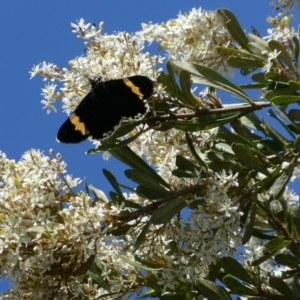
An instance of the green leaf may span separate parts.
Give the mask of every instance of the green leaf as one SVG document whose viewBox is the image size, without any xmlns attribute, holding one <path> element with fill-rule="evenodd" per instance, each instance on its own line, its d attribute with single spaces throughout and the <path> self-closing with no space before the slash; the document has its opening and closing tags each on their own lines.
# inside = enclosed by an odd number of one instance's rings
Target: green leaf
<svg viewBox="0 0 300 300">
<path fill-rule="evenodd" d="M 110 152 L 113 156 L 122 162 L 136 170 L 140 170 L 146 173 L 152 177 L 159 183 L 167 188 L 169 188 L 169 184 L 164 181 L 157 173 L 157 172 L 152 169 L 149 165 L 134 152 L 127 146 L 124 146 L 124 147 L 112 150 Z"/>
<path fill-rule="evenodd" d="M 244 31 L 241 27 L 238 21 L 233 13 L 227 9 L 223 8 L 221 8 L 217 10 L 217 15 L 219 19 L 223 25 L 228 31 L 234 40 L 243 48 L 247 50 L 251 53 L 251 51 L 248 44 L 249 40 Z"/>
<path fill-rule="evenodd" d="M 178 75 L 179 75 L 180 85 L 182 91 L 183 97 L 183 99 L 181 99 L 182 102 L 188 105 L 195 107 L 199 106 L 200 101 L 192 94 L 191 89 L 191 78 L 189 72 L 188 72 L 185 70 L 181 70 Z"/>
<path fill-rule="evenodd" d="M 165 88 L 166 86 L 166 91 L 169 95 L 174 96 L 178 95 L 179 91 L 175 78 L 174 73 L 171 68 L 171 74 L 169 69 L 169 74 L 167 74 L 163 72 L 161 72 L 157 79 L 158 83 L 164 84 L 163 85 Z M 170 66 L 170 62 L 167 62 L 166 66 Z"/>
<path fill-rule="evenodd" d="M 289 144 L 286 138 L 275 130 L 275 129 L 264 120 L 262 120 L 262 126 L 265 130 L 267 135 L 271 137 L 276 141 L 277 141 L 279 145 L 283 146 L 284 148 L 288 148 L 289 146 Z"/>
<path fill-rule="evenodd" d="M 120 236 L 128 232 L 132 227 L 132 225 L 124 224 L 121 225 L 115 229 L 111 230 L 109 233 L 115 236 Z"/>
<path fill-rule="evenodd" d="M 244 112 L 234 111 L 230 112 L 224 113 L 219 113 L 206 115 L 202 115 L 189 121 L 168 120 L 168 121 L 163 122 L 163 126 L 168 126 L 176 128 L 185 131 L 198 131 L 211 129 L 227 123 L 240 117 Z"/>
<path fill-rule="evenodd" d="M 274 71 L 270 71 L 265 74 L 265 78 L 268 79 L 269 79 L 275 82 L 282 82 L 280 83 L 288 82 L 289 78 L 285 76 L 281 73 L 278 73 Z"/>
<path fill-rule="evenodd" d="M 142 130 L 133 136 L 124 140 L 119 140 L 116 138 L 123 136 L 128 133 L 132 131 L 135 127 L 145 121 L 143 120 L 139 120 L 141 121 L 137 121 L 130 123 L 123 123 L 121 127 L 113 134 L 113 136 L 103 141 L 101 145 L 95 148 L 90 149 L 86 151 L 86 154 L 96 154 L 101 152 L 108 151 L 118 148 L 120 148 L 129 144 L 134 141 L 137 137 L 143 133 L 143 131 Z"/>
<path fill-rule="evenodd" d="M 105 169 L 102 170 L 102 171 L 104 175 L 112 186 L 118 195 L 118 202 L 122 202 L 126 200 L 124 197 L 122 192 L 116 179 L 112 173 Z"/>
<path fill-rule="evenodd" d="M 234 259 L 230 257 L 223 257 L 221 261 L 222 263 L 222 267 L 224 268 L 225 272 L 241 280 L 250 284 L 254 285 L 256 284 L 254 279 L 252 277 L 244 268 L 239 262 Z"/>
<path fill-rule="evenodd" d="M 135 193 L 140 196 L 149 200 L 155 200 L 163 198 L 169 195 L 171 193 L 165 190 L 157 190 L 150 187 L 147 187 L 142 185 L 138 185 L 136 189 L 135 188 Z"/>
<path fill-rule="evenodd" d="M 297 81 L 291 80 L 289 81 L 288 82 L 290 87 L 296 90 L 300 90 L 300 85 Z"/>
<path fill-rule="evenodd" d="M 263 65 L 263 63 L 258 61 L 251 58 L 250 58 L 231 57 L 227 61 L 229 65 L 234 68 L 255 68 L 262 67 Z"/>
<path fill-rule="evenodd" d="M 299 122 L 300 122 L 300 110 L 298 109 L 291 109 L 288 113 L 289 118 L 294 121 Z"/>
<path fill-rule="evenodd" d="M 291 241 L 285 240 L 281 238 L 276 238 L 269 241 L 264 244 L 264 247 L 273 252 L 276 252 L 284 248 L 285 248 L 290 245 Z"/>
<path fill-rule="evenodd" d="M 258 72 L 260 73 L 255 73 L 251 75 L 251 79 L 256 82 L 266 82 L 266 79 L 264 73 Z"/>
<path fill-rule="evenodd" d="M 297 151 L 299 151 L 300 149 L 300 135 L 298 135 L 295 140 L 294 142 L 294 146 Z"/>
<path fill-rule="evenodd" d="M 189 72 L 194 83 L 202 84 L 214 87 L 231 93 L 244 100 L 249 103 L 254 104 L 254 103 L 242 89 L 235 85 L 217 72 L 207 67 L 198 64 L 185 62 L 176 61 L 172 62 L 175 72 L 178 73 L 182 70 L 185 70 Z"/>
<path fill-rule="evenodd" d="M 256 201 L 252 201 L 251 208 L 250 208 L 251 210 L 249 222 L 247 223 L 246 228 L 242 241 L 243 245 L 244 245 L 249 241 L 252 236 L 254 227 L 256 212 Z"/>
<path fill-rule="evenodd" d="M 89 258 L 76 269 L 73 272 L 69 273 L 73 276 L 79 276 L 85 274 L 89 269 L 92 264 L 93 263 L 96 256 L 95 254 L 91 254 Z"/>
<path fill-rule="evenodd" d="M 274 199 L 279 199 L 283 194 L 285 190 L 287 185 L 289 182 L 291 177 L 292 177 L 294 169 L 294 165 L 289 165 L 288 167 L 283 170 L 280 176 L 276 182 L 274 184 L 271 189 L 273 194 Z"/>
<path fill-rule="evenodd" d="M 272 104 L 279 105 L 285 105 L 293 103 L 298 102 L 300 101 L 300 96 L 284 95 L 282 96 L 276 96 L 271 99 L 270 100 Z"/>
<path fill-rule="evenodd" d="M 146 270 L 151 271 L 155 271 L 163 269 L 161 267 L 157 268 L 155 268 L 149 267 L 145 265 L 135 261 L 133 261 L 127 257 L 124 256 L 119 254 L 115 254 L 116 256 L 120 258 L 125 262 L 134 267 L 138 269 Z"/>
<path fill-rule="evenodd" d="M 280 42 L 276 40 L 270 40 L 268 43 L 270 50 L 274 52 L 276 49 L 278 54 L 278 52 L 280 52 L 278 56 L 276 57 L 278 58 L 286 64 L 292 72 L 294 69 L 293 61 L 292 60 L 290 55 L 287 51 L 285 46 Z"/>
<path fill-rule="evenodd" d="M 181 169 L 177 168 L 177 169 L 172 170 L 172 174 L 177 177 L 182 178 L 192 178 L 196 177 L 196 174 L 194 172 L 192 173 L 188 171 L 185 171 Z"/>
<path fill-rule="evenodd" d="M 291 288 L 292 286 L 292 290 L 294 294 L 295 295 L 300 295 L 300 281 L 298 277 L 297 279 L 296 275 L 293 279 L 292 285 Z"/>
<path fill-rule="evenodd" d="M 286 97 L 294 96 L 298 96 L 297 92 L 295 92 L 295 90 L 289 87 L 285 88 L 282 88 L 274 89 L 271 84 L 269 88 L 270 90 L 264 94 L 265 98 L 265 99 L 270 101 L 277 97 L 283 96 Z M 279 102 L 283 100 L 279 98 L 280 99 L 275 99 L 276 102 Z M 291 101 L 294 101 L 294 99 L 291 99 Z"/>
<path fill-rule="evenodd" d="M 259 295 L 259 293 L 254 286 L 248 285 L 241 282 L 236 278 L 235 277 L 230 275 L 226 275 L 223 279 L 223 282 L 231 291 L 232 292 L 239 295 Z"/>
<path fill-rule="evenodd" d="M 270 286 L 286 297 L 290 300 L 296 300 L 299 298 L 296 298 L 292 291 L 288 286 L 282 279 L 274 277 L 270 277 L 269 280 L 269 282 Z"/>
<path fill-rule="evenodd" d="M 160 280 L 153 274 L 146 276 L 145 279 L 146 286 L 150 287 L 154 290 L 157 291 L 161 291 L 163 287 L 161 284 L 160 286 L 157 282 Z"/>
<path fill-rule="evenodd" d="M 136 261 L 142 264 L 151 268 L 158 269 L 162 269 L 162 263 L 157 263 L 150 260 L 146 259 L 143 258 L 138 256 L 139 255 L 135 255 L 134 257 Z"/>
<path fill-rule="evenodd" d="M 249 148 L 249 147 L 243 144 L 234 143 L 233 145 L 232 143 L 232 149 L 237 156 L 240 160 L 243 163 L 250 168 L 262 173 L 268 176 L 269 174 L 268 169 L 267 171 L 266 165 L 261 162 L 258 157 L 256 157 L 253 153 Z"/>
<path fill-rule="evenodd" d="M 274 254 L 275 253 L 271 252 L 267 254 L 253 261 L 252 261 L 251 265 L 253 266 L 257 266 L 259 265 L 265 261 L 271 258 Z M 255 235 L 253 234 L 253 236 L 257 236 Z"/>
<path fill-rule="evenodd" d="M 299 39 L 295 36 L 292 37 L 293 43 L 293 49 L 294 59 L 297 63 L 298 62 L 299 52 L 300 48 Z"/>
<path fill-rule="evenodd" d="M 220 151 L 230 154 L 234 155 L 234 153 L 231 146 L 225 143 L 219 142 L 215 144 L 215 148 Z"/>
<path fill-rule="evenodd" d="M 158 179 L 153 177 L 147 173 L 144 172 L 144 171 L 132 169 L 129 169 L 124 172 L 126 177 L 135 182 L 146 187 L 151 188 L 154 190 L 160 191 L 162 192 L 166 192 L 166 189 L 155 179 Z"/>
<path fill-rule="evenodd" d="M 106 283 L 105 280 L 102 279 L 99 275 L 94 273 L 90 271 L 87 271 L 85 275 L 86 278 L 91 278 L 95 284 L 96 283 L 99 287 L 101 287 L 107 291 L 109 292 L 110 291 L 110 287 L 109 284 Z"/>
<path fill-rule="evenodd" d="M 290 267 L 291 268 L 295 268 L 299 267 L 300 261 L 297 257 L 288 253 L 280 253 L 276 255 L 275 256 L 275 260 L 278 264 Z"/>
<path fill-rule="evenodd" d="M 217 261 L 215 264 L 211 264 L 207 267 L 209 267 L 208 279 L 213 282 L 217 279 L 219 273 L 222 266 L 222 262 L 221 261 Z"/>
<path fill-rule="evenodd" d="M 191 196 L 189 195 L 185 195 L 185 196 L 178 198 L 174 199 L 159 207 L 155 210 L 152 216 L 152 220 L 153 224 L 159 225 L 160 224 L 164 224 L 170 221 L 173 217 L 175 215 L 183 209 L 186 205 L 186 200 L 191 198 Z"/>
<path fill-rule="evenodd" d="M 142 230 L 136 239 L 133 249 L 133 252 L 136 252 L 143 242 L 145 241 L 147 233 L 148 233 L 149 229 L 152 224 L 152 222 L 151 217 L 145 225 L 144 225 Z"/>
<path fill-rule="evenodd" d="M 208 168 L 206 164 L 201 158 L 194 147 L 193 142 L 188 133 L 186 131 L 185 135 L 185 139 L 186 137 L 187 144 L 191 153 L 197 161 L 201 167 L 203 167 L 206 171 Z"/>
<path fill-rule="evenodd" d="M 177 155 L 176 158 L 176 166 L 181 169 L 187 171 L 189 171 L 194 172 L 197 167 L 190 161 L 184 157 L 180 155 Z"/>
<path fill-rule="evenodd" d="M 224 289 L 213 282 L 210 281 L 205 279 L 197 279 L 195 284 L 197 288 L 201 293 L 203 296 L 211 300 L 231 300 L 231 298 Z"/>
</svg>

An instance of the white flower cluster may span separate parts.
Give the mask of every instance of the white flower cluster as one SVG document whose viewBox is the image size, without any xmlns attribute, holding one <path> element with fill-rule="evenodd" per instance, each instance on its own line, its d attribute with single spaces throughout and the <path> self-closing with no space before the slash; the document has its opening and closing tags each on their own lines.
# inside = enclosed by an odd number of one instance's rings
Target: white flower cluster
<svg viewBox="0 0 300 300">
<path fill-rule="evenodd" d="M 66 165 L 58 154 L 55 158 L 51 158 L 36 150 L 30 150 L 23 155 L 20 161 L 9 160 L 3 152 L 0 156 L 0 217 L 1 221 L 0 230 L 0 263 L 3 276 L 8 276 L 12 279 L 13 288 L 6 294 L 2 295 L 2 299 L 69 299 L 69 293 L 75 296 L 83 293 L 87 295 L 98 295 L 107 293 L 107 290 L 99 288 L 91 282 L 83 282 L 76 272 L 82 268 L 89 258 L 95 256 L 94 262 L 103 272 L 103 280 L 112 280 L 111 273 L 114 277 L 114 283 L 112 289 L 113 293 L 125 292 L 124 278 L 128 279 L 132 276 L 131 285 L 138 274 L 135 268 L 125 264 L 116 254 L 120 254 L 133 260 L 132 255 L 123 249 L 127 245 L 113 236 L 107 233 L 111 216 L 116 214 L 117 210 L 113 205 L 109 206 L 106 197 L 93 201 L 89 196 L 82 192 L 75 194 L 72 191 L 81 181 L 66 174 Z"/>
<path fill-rule="evenodd" d="M 60 89 L 63 95 L 59 92 L 54 92 L 57 86 L 53 84 L 47 84 L 42 93 L 44 98 L 42 102 L 48 113 L 52 110 L 56 110 L 54 106 L 57 100 L 62 100 L 64 111 L 69 114 L 76 108 L 80 101 L 90 88 L 89 79 L 99 79 L 104 80 L 116 79 L 136 75 L 144 75 L 152 78 L 156 78 L 158 72 L 157 67 L 163 60 L 162 56 L 152 55 L 147 52 L 142 52 L 144 45 L 144 39 L 139 35 L 120 32 L 110 35 L 100 33 L 104 25 L 100 23 L 99 30 L 89 24 L 85 24 L 83 19 L 79 19 L 78 24 L 72 24 L 73 32 L 78 33 L 78 37 L 86 41 L 86 56 L 77 57 L 69 62 L 71 71 L 66 68 L 61 69 L 51 63 L 44 62 L 33 67 L 30 72 L 31 78 L 38 74 L 44 77 L 45 80 L 58 81 L 63 82 L 63 87 Z"/>
<path fill-rule="evenodd" d="M 282 15 L 290 14 L 293 8 L 293 6 L 297 1 L 299 7 L 300 5 L 300 1 L 298 0 L 277 0 L 275 1 L 271 1 L 270 4 L 273 8 L 273 10 L 278 11 L 279 11 L 279 14 Z"/>
<path fill-rule="evenodd" d="M 204 202 L 195 209 L 189 210 L 187 218 L 183 218 L 179 223 L 175 221 L 168 231 L 169 240 L 162 240 L 160 244 L 164 247 L 164 252 L 160 251 L 152 251 L 148 248 L 140 248 L 140 255 L 148 253 L 148 258 L 157 257 L 158 253 L 162 255 L 161 260 L 166 261 L 161 273 L 161 277 L 158 283 L 163 286 L 163 292 L 175 290 L 176 286 L 183 282 L 188 285 L 193 284 L 196 278 L 207 276 L 208 268 L 209 264 L 215 264 L 217 260 L 225 256 L 233 256 L 238 247 L 241 243 L 242 235 L 242 231 L 240 227 L 240 217 L 242 214 L 239 209 L 239 198 L 237 197 L 230 199 L 227 194 L 229 187 L 238 183 L 236 181 L 237 173 L 234 177 L 232 173 L 226 176 L 224 171 L 218 176 L 210 178 L 206 195 L 203 198 Z M 172 252 L 170 248 L 166 247 L 171 241 L 176 243 L 178 250 Z M 192 199 L 187 203 L 192 203 L 196 199 Z"/>
<path fill-rule="evenodd" d="M 189 13 L 179 13 L 177 19 L 170 19 L 167 23 L 157 24 L 142 24 L 142 30 L 139 34 L 150 42 L 157 41 L 162 49 L 164 49 L 167 53 L 168 59 L 173 60 L 179 60 L 197 63 L 210 67 L 221 72 L 232 74 L 232 69 L 227 63 L 228 57 L 220 55 L 215 49 L 216 46 L 227 46 L 234 41 L 231 37 L 224 26 L 223 27 L 218 19 L 215 11 L 205 11 L 205 10 L 193 8 Z"/>
</svg>

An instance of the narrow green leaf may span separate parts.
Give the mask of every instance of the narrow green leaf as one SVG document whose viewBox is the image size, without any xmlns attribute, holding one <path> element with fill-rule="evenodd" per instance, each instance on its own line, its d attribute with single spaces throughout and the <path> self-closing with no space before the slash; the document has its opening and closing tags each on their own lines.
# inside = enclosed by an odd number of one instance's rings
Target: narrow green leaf
<svg viewBox="0 0 300 300">
<path fill-rule="evenodd" d="M 287 51 L 285 47 L 280 41 L 274 40 L 270 40 L 268 43 L 270 50 L 274 52 L 276 49 L 277 53 L 280 52 L 278 56 L 276 57 L 278 58 L 284 62 L 289 68 L 290 70 L 294 70 L 294 67 L 293 62 L 290 55 Z"/>
<path fill-rule="evenodd" d="M 152 222 L 151 217 L 144 226 L 142 230 L 136 239 L 133 249 L 134 254 L 145 240 L 146 238 L 146 234 L 148 233 L 149 229 L 152 224 Z"/>
<path fill-rule="evenodd" d="M 252 201 L 251 208 L 250 207 L 251 211 L 249 221 L 246 226 L 246 228 L 242 241 L 243 245 L 244 245 L 249 241 L 252 236 L 254 227 L 256 212 L 256 201 Z"/>
<path fill-rule="evenodd" d="M 124 147 L 112 150 L 110 152 L 113 156 L 122 162 L 136 170 L 140 170 L 148 174 L 154 178 L 155 180 L 164 186 L 168 188 L 169 188 L 169 184 L 164 181 L 157 173 L 156 171 L 155 171 L 142 159 L 127 146 L 124 146 Z"/>
<path fill-rule="evenodd" d="M 168 126 L 176 128 L 185 131 L 197 131 L 206 130 L 220 126 L 224 124 L 226 124 L 240 117 L 244 112 L 233 111 L 235 112 L 222 113 L 206 115 L 200 116 L 189 121 L 170 120 L 163 122 L 163 126 Z"/>
<path fill-rule="evenodd" d="M 291 109 L 288 113 L 289 118 L 294 121 L 299 122 L 300 122 L 300 110 L 298 109 Z"/>
<path fill-rule="evenodd" d="M 152 275 L 149 275 L 145 277 L 145 281 L 146 285 L 156 291 L 161 291 L 163 287 L 164 286 L 160 285 L 157 283 L 159 280 L 154 274 L 150 274 Z"/>
<path fill-rule="evenodd" d="M 128 232 L 130 228 L 131 230 L 132 226 L 133 225 L 121 225 L 115 229 L 111 230 L 112 231 L 108 232 L 114 236 L 120 236 Z"/>
<path fill-rule="evenodd" d="M 232 149 L 237 156 L 240 160 L 243 163 L 250 168 L 262 173 L 268 176 L 269 174 L 268 169 L 267 171 L 266 165 L 261 162 L 258 157 L 255 156 L 249 148 L 249 147 L 243 144 L 234 143 L 233 145 L 232 143 Z"/>
<path fill-rule="evenodd" d="M 231 67 L 236 68 L 255 68 L 262 67 L 263 65 L 263 63 L 258 61 L 251 58 L 229 57 L 231 58 L 228 59 L 228 63 Z"/>
<path fill-rule="evenodd" d="M 124 172 L 126 177 L 135 182 L 146 187 L 149 187 L 155 190 L 156 190 L 164 192 L 167 190 L 158 182 L 157 182 L 156 178 L 153 177 L 147 173 L 144 172 L 144 171 L 132 169 L 129 169 Z"/>
<path fill-rule="evenodd" d="M 294 96 L 298 96 L 298 93 L 293 89 L 288 86 L 285 88 L 283 87 L 275 89 L 275 88 L 272 83 L 272 85 L 269 86 L 269 90 L 264 95 L 266 100 L 272 101 L 274 98 L 282 96 L 287 97 Z M 274 100 L 276 101 L 275 102 L 283 101 L 279 98 Z M 294 99 L 291 99 L 291 101 L 293 100 L 294 102 Z M 279 83 L 278 85 L 280 85 Z"/>
<path fill-rule="evenodd" d="M 275 82 L 279 82 L 282 83 L 287 82 L 289 81 L 289 77 L 286 76 L 281 73 L 279 73 L 274 71 L 270 71 L 266 73 L 265 76 L 266 79 L 269 79 Z"/>
<path fill-rule="evenodd" d="M 254 279 L 252 277 L 244 268 L 240 263 L 233 258 L 229 257 L 223 257 L 221 261 L 222 263 L 222 267 L 224 268 L 225 272 L 241 280 L 250 284 L 254 285 L 256 284 Z"/>
<path fill-rule="evenodd" d="M 185 70 L 189 72 L 194 83 L 202 84 L 214 87 L 219 89 L 224 90 L 233 94 L 249 103 L 254 104 L 254 103 L 242 89 L 235 85 L 217 72 L 207 67 L 198 64 L 178 61 L 174 61 L 176 62 L 172 62 L 175 72 L 178 73 L 182 70 Z"/>
<path fill-rule="evenodd" d="M 275 260 L 278 264 L 290 267 L 291 268 L 295 268 L 299 267 L 300 261 L 297 257 L 288 253 L 280 253 L 276 255 L 275 256 Z"/>
<path fill-rule="evenodd" d="M 95 284 L 96 283 L 99 287 L 101 287 L 105 290 L 109 292 L 110 292 L 110 288 L 109 284 L 106 283 L 105 280 L 102 279 L 99 275 L 94 273 L 90 271 L 87 271 L 85 275 L 86 278 L 91 278 Z"/>
<path fill-rule="evenodd" d="M 251 52 L 252 53 L 256 55 L 259 59 L 263 61 L 266 60 L 266 55 L 262 53 L 264 53 L 267 50 L 265 45 L 260 43 L 261 42 L 249 42 L 248 45 Z"/>
<path fill-rule="evenodd" d="M 295 295 L 300 295 L 300 279 L 295 276 L 293 279 L 292 285 L 291 287 L 294 294 Z"/>
<path fill-rule="evenodd" d="M 149 200 L 155 200 L 163 198 L 169 195 L 171 192 L 164 190 L 157 190 L 153 188 L 144 186 L 142 185 L 138 185 L 134 191 L 136 194 L 140 196 Z"/>
<path fill-rule="evenodd" d="M 197 279 L 195 284 L 198 290 L 201 292 L 203 296 L 211 300 L 231 300 L 231 298 L 224 289 L 213 282 L 210 281 L 205 279 Z"/>
<path fill-rule="evenodd" d="M 249 113 L 246 115 L 241 117 L 240 119 L 242 124 L 249 127 L 262 132 L 265 133 L 264 129 L 261 125 L 262 122 L 261 121 L 257 116 L 255 113 Z"/>
<path fill-rule="evenodd" d="M 193 142 L 188 133 L 187 131 L 185 134 L 185 136 L 187 143 L 188 146 L 190 151 L 201 167 L 203 167 L 206 171 L 208 168 L 206 164 L 201 158 L 198 154 L 195 148 L 194 147 Z"/>
<path fill-rule="evenodd" d="M 259 73 L 255 73 L 251 75 L 251 79 L 256 82 L 266 82 L 266 79 L 264 73 L 260 72 Z"/>
<path fill-rule="evenodd" d="M 271 99 L 270 100 L 272 104 L 279 105 L 285 105 L 298 102 L 300 101 L 300 96 L 284 95 L 282 96 L 276 96 Z"/>
<path fill-rule="evenodd" d="M 181 70 L 178 75 L 179 76 L 181 91 L 182 89 L 183 98 L 181 101 L 186 104 L 195 107 L 199 106 L 200 101 L 192 94 L 191 90 L 191 86 L 192 82 L 191 81 L 191 77 L 189 73 L 185 70 Z"/>
<path fill-rule="evenodd" d="M 263 61 L 265 60 L 264 56 L 262 57 L 261 53 L 258 55 L 248 52 L 248 53 L 244 51 L 236 50 L 238 49 L 229 48 L 222 46 L 219 46 L 215 47 L 215 49 L 216 51 L 221 52 L 232 54 L 236 57 L 245 57 L 252 58 L 256 60 L 264 62 Z M 251 43 L 250 41 L 249 46 Z"/>
<path fill-rule="evenodd" d="M 175 199 L 174 199 L 169 202 L 168 202 L 160 207 L 157 208 L 154 212 L 151 219 L 152 219 L 153 224 L 159 225 L 160 224 L 164 224 L 170 221 L 173 217 L 175 215 L 181 211 L 186 205 L 186 200 L 191 198 L 191 196 L 189 195 L 185 195 L 185 196 Z"/>
<path fill-rule="evenodd" d="M 253 261 L 252 261 L 251 265 L 253 266 L 257 266 L 269 259 L 275 254 L 272 252 L 271 252 L 267 254 Z M 253 234 L 253 236 L 257 236 L 255 235 Z"/>
<path fill-rule="evenodd" d="M 274 184 L 271 189 L 273 194 L 274 199 L 279 199 L 283 194 L 285 190 L 288 183 L 289 183 L 290 179 L 293 174 L 294 169 L 294 165 L 289 165 L 287 168 L 282 171 L 282 173 L 278 179 Z"/>
<path fill-rule="evenodd" d="M 134 261 L 130 259 L 129 258 L 119 254 L 115 254 L 116 256 L 120 258 L 125 262 L 134 267 L 138 269 L 146 270 L 151 271 L 155 271 L 163 269 L 161 267 L 157 268 L 152 268 L 142 264 L 136 261 Z"/>
<path fill-rule="evenodd" d="M 293 41 L 293 52 L 295 61 L 298 62 L 299 53 L 300 49 L 300 46 L 299 39 L 295 36 L 292 37 Z"/>
<path fill-rule="evenodd" d="M 182 178 L 192 178 L 196 177 L 196 175 L 193 171 L 193 173 L 189 171 L 185 171 L 181 169 L 177 168 L 177 169 L 172 170 L 172 174 L 177 177 Z"/>
<path fill-rule="evenodd" d="M 289 81 L 288 82 L 290 87 L 296 90 L 300 90 L 300 85 L 297 81 L 291 80 Z"/>
<path fill-rule="evenodd" d="M 226 28 L 234 40 L 243 48 L 251 52 L 251 51 L 248 44 L 249 40 L 244 31 L 241 27 L 238 21 L 233 13 L 229 10 L 224 8 L 221 8 L 217 10 L 217 15 L 220 20 L 225 28 Z"/>
<path fill-rule="evenodd" d="M 292 291 L 289 287 L 282 279 L 274 277 L 270 277 L 269 280 L 269 282 L 270 286 L 286 297 L 290 300 L 296 300 L 299 298 L 295 297 L 295 296 Z"/>
<path fill-rule="evenodd" d="M 262 126 L 265 130 L 267 135 L 271 137 L 279 143 L 282 147 L 287 148 L 289 145 L 288 141 L 284 136 L 279 133 L 269 124 L 264 120 L 262 120 Z"/>
<path fill-rule="evenodd" d="M 91 254 L 89 258 L 76 269 L 73 272 L 69 273 L 73 276 L 79 276 L 85 274 L 89 269 L 92 264 L 93 263 L 96 256 L 95 254 Z"/>
<path fill-rule="evenodd" d="M 215 264 L 211 264 L 207 267 L 209 267 L 209 271 L 208 276 L 209 281 L 215 282 L 215 281 L 217 278 L 219 273 L 222 266 L 222 262 L 221 261 L 217 261 Z"/>
<path fill-rule="evenodd" d="M 276 238 L 269 241 L 264 244 L 264 247 L 273 252 L 276 252 L 284 248 L 285 248 L 290 245 L 291 241 L 285 240 L 281 238 Z"/>
<path fill-rule="evenodd" d="M 245 283 L 246 284 L 244 284 L 238 280 L 238 279 L 233 276 L 229 275 L 227 275 L 223 278 L 223 282 L 231 291 L 232 292 L 239 295 L 259 295 L 259 293 L 254 286 L 249 285 Z"/>
<path fill-rule="evenodd" d="M 189 171 L 194 172 L 197 167 L 190 161 L 184 157 L 180 155 L 177 155 L 176 158 L 176 166 L 181 169 L 187 171 Z"/>
<path fill-rule="evenodd" d="M 234 155 L 235 153 L 233 151 L 231 146 L 225 143 L 219 142 L 215 144 L 215 148 L 220 151 L 225 152 L 229 154 L 230 154 Z"/>
<path fill-rule="evenodd" d="M 109 171 L 105 169 L 102 170 L 102 171 L 104 175 L 107 179 L 118 195 L 119 199 L 118 203 L 126 200 L 124 197 L 122 192 L 116 179 L 113 174 Z"/>
<path fill-rule="evenodd" d="M 134 257 L 136 261 L 148 267 L 156 269 L 162 269 L 162 264 L 164 263 L 156 263 L 151 260 L 145 259 L 141 257 L 140 257 L 137 255 L 134 256 Z"/>
<path fill-rule="evenodd" d="M 300 149 L 300 135 L 298 135 L 295 140 L 294 142 L 294 146 L 297 151 L 299 151 Z"/>
</svg>

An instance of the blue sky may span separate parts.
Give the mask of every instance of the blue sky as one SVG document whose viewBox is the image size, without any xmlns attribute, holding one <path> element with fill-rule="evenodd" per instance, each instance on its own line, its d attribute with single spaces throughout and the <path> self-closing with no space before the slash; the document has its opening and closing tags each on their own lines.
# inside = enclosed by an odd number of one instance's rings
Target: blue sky
<svg viewBox="0 0 300 300">
<path fill-rule="evenodd" d="M 0 60 L 1 102 L 0 117 L 2 127 L 0 131 L 1 151 L 5 152 L 8 158 L 19 160 L 23 152 L 32 148 L 43 150 L 48 156 L 50 148 L 57 152 L 61 153 L 68 166 L 68 172 L 76 177 L 85 178 L 96 187 L 108 192 L 110 188 L 101 171 L 104 167 L 113 172 L 120 182 L 128 183 L 123 174 L 124 166 L 114 160 L 104 161 L 100 155 L 87 155 L 83 153 L 93 145 L 88 141 L 78 145 L 67 145 L 57 143 L 55 139 L 57 131 L 67 116 L 61 112 L 61 107 L 57 106 L 58 112 L 47 115 L 46 110 L 42 110 L 41 97 L 40 93 L 44 83 L 39 77 L 29 80 L 29 71 L 33 65 L 45 61 L 54 63 L 61 68 L 67 67 L 68 61 L 77 56 L 84 55 L 84 45 L 82 41 L 77 39 L 75 34 L 71 32 L 70 23 L 83 18 L 88 22 L 98 24 L 103 20 L 105 24 L 103 32 L 123 31 L 132 32 L 140 30 L 142 22 L 160 23 L 176 17 L 179 11 L 187 12 L 194 7 L 201 7 L 206 10 L 212 10 L 222 7 L 230 9 L 236 16 L 245 30 L 250 31 L 251 24 L 265 36 L 268 26 L 266 16 L 274 15 L 267 1 L 214 0 L 188 1 L 169 0 L 159 1 L 140 1 L 136 0 L 118 1 L 91 1 L 63 0 L 39 1 L 35 0 L 27 1 L 12 1 L 1 1 L 0 18 L 1 37 Z M 0 290 L 6 288 L 6 284 L 0 282 Z"/>
</svg>

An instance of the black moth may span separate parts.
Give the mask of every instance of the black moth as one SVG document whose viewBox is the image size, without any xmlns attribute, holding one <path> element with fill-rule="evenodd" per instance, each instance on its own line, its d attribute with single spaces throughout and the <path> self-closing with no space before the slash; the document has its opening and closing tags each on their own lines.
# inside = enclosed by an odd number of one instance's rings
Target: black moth
<svg viewBox="0 0 300 300">
<path fill-rule="evenodd" d="M 153 93 L 153 82 L 147 77 L 139 75 L 116 80 L 111 80 L 103 82 L 99 81 L 93 81 L 91 90 L 83 99 L 75 110 L 59 129 L 57 136 L 58 141 L 64 143 L 78 143 L 90 137 L 94 139 L 101 140 L 111 136 L 122 120 L 131 119 L 138 119 L 145 115 L 147 111 L 147 106 L 144 100 L 148 99 Z"/>
</svg>

